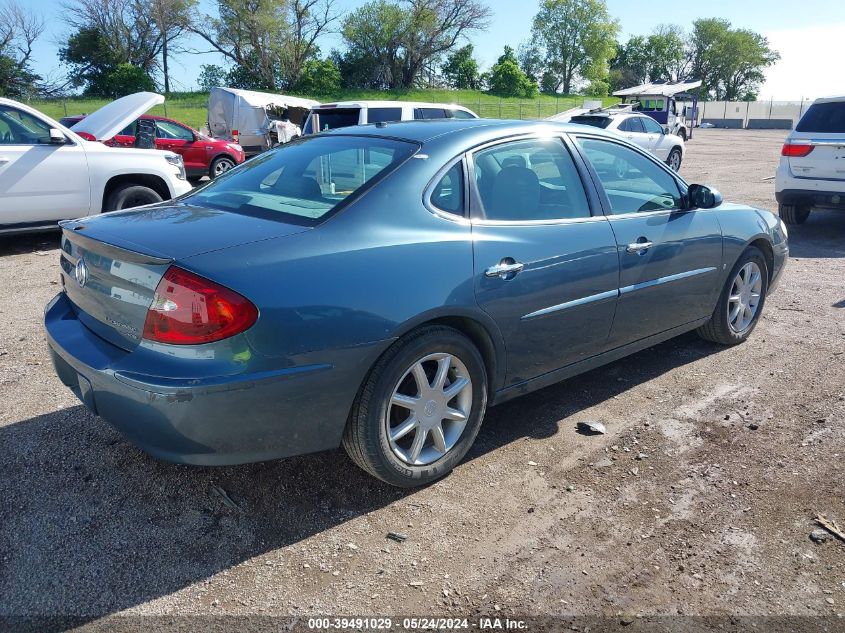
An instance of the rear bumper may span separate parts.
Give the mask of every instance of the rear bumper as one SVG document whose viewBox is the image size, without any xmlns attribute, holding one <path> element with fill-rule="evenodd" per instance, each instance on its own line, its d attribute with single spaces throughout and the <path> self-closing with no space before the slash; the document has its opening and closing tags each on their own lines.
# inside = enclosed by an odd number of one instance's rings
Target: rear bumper
<svg viewBox="0 0 845 633">
<path fill-rule="evenodd" d="M 279 370 L 224 376 L 167 377 L 167 357 L 163 355 L 155 367 L 156 376 L 134 371 L 132 359 L 139 352 L 127 352 L 98 337 L 78 320 L 71 304 L 64 293 L 60 293 L 48 305 L 45 312 L 45 326 L 50 353 L 58 376 L 88 408 L 122 432 L 129 440 L 151 455 L 173 462 L 201 465 L 225 465 L 260 461 L 337 448 L 340 443 L 348 412 L 357 389 L 350 377 L 368 354 L 360 349 L 336 352 L 338 364 L 299 365 Z"/>
<path fill-rule="evenodd" d="M 845 209 L 845 191 L 832 191 L 813 189 L 786 189 L 781 191 L 777 191 L 775 195 L 776 199 L 779 204 L 788 204 L 802 206 L 808 206 L 833 209 Z"/>
</svg>

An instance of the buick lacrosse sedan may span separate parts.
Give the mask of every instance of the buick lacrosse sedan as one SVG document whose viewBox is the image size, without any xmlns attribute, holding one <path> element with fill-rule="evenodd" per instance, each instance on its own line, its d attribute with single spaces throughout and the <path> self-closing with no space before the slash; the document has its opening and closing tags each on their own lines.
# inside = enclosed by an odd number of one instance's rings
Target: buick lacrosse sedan
<svg viewBox="0 0 845 633">
<path fill-rule="evenodd" d="M 478 434 L 486 408 L 620 358 L 695 328 L 707 340 L 727 345 L 744 342 L 753 330 L 788 256 L 787 232 L 777 217 L 767 211 L 724 203 L 717 191 L 686 183 L 665 165 L 615 135 L 579 125 L 489 120 L 447 120 L 352 127 L 309 137 L 263 154 L 175 201 L 63 223 L 61 254 L 62 291 L 46 306 L 45 324 L 56 372 L 85 405 L 154 456 L 182 463 L 217 465 L 265 460 L 344 446 L 353 460 L 371 474 L 399 487 L 424 484 L 446 474 L 463 458 Z"/>
</svg>

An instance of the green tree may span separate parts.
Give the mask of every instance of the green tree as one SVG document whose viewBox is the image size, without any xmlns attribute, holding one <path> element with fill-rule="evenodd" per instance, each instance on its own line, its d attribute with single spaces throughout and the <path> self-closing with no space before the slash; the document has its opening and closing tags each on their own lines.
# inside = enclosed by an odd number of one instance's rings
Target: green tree
<svg viewBox="0 0 845 633">
<path fill-rule="evenodd" d="M 576 79 L 581 78 L 593 83 L 606 81 L 609 72 L 608 63 L 616 51 L 616 39 L 619 29 L 619 23 L 610 17 L 604 0 L 542 0 L 538 14 L 534 17 L 532 33 L 535 42 L 544 49 L 546 71 L 558 78 L 557 88 L 568 94 L 572 92 Z"/>
<path fill-rule="evenodd" d="M 45 23 L 40 16 L 13 1 L 0 2 L 0 96 L 16 97 L 31 96 L 46 90 L 41 77 L 33 72 L 31 65 L 34 44 L 44 31 Z"/>
<path fill-rule="evenodd" d="M 473 45 L 469 44 L 458 49 L 448 57 L 442 69 L 442 73 L 450 87 L 458 89 L 480 89 L 480 78 L 478 64 L 473 55 Z"/>
<path fill-rule="evenodd" d="M 512 47 L 505 46 L 503 55 L 497 61 L 490 71 L 488 80 L 490 92 L 503 96 L 508 96 L 528 98 L 533 98 L 537 96 L 538 88 L 536 83 L 528 78 L 524 71 L 520 68 Z"/>
<path fill-rule="evenodd" d="M 115 98 L 142 91 L 155 91 L 155 83 L 146 71 L 139 67 L 128 63 L 119 64 L 108 73 L 104 79 L 103 86 L 103 91 L 99 95 Z"/>
<path fill-rule="evenodd" d="M 203 64 L 199 75 L 197 79 L 197 84 L 201 91 L 205 92 L 209 92 L 212 88 L 217 87 L 224 86 L 226 82 L 226 72 L 224 68 L 218 65 L 210 64 Z"/>
<path fill-rule="evenodd" d="M 299 79 L 293 87 L 295 91 L 304 94 L 321 96 L 334 94 L 341 88 L 341 78 L 340 71 L 336 63 L 330 57 L 323 60 L 313 59 L 306 61 Z"/>
<path fill-rule="evenodd" d="M 403 89 L 413 87 L 425 70 L 438 64 L 442 58 L 456 47 L 459 41 L 472 31 L 483 29 L 489 23 L 490 9 L 477 0 L 374 0 L 362 6 L 345 18 L 342 30 L 347 49 L 341 69 L 345 84 L 356 82 L 365 87 L 378 88 Z"/>
<path fill-rule="evenodd" d="M 652 81 L 679 81 L 684 78 L 687 64 L 686 45 L 686 37 L 681 27 L 674 25 L 660 25 L 650 36 L 631 36 L 625 45 L 618 44 L 616 56 L 611 64 L 609 83 L 613 91 Z"/>
</svg>

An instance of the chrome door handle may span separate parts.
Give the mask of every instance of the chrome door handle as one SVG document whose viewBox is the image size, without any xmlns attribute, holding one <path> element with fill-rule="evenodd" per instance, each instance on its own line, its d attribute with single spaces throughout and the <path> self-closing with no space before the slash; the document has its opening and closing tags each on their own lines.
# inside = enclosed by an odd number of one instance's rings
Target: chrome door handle
<svg viewBox="0 0 845 633">
<path fill-rule="evenodd" d="M 523 270 L 525 264 L 518 262 L 506 263 L 506 260 L 504 260 L 496 265 L 486 269 L 485 274 L 488 277 L 499 277 L 504 278 L 510 275 L 514 275 Z"/>
<path fill-rule="evenodd" d="M 649 241 L 642 242 L 637 242 L 628 244 L 626 249 L 628 253 L 636 254 L 645 251 L 653 246 L 653 242 Z"/>
</svg>

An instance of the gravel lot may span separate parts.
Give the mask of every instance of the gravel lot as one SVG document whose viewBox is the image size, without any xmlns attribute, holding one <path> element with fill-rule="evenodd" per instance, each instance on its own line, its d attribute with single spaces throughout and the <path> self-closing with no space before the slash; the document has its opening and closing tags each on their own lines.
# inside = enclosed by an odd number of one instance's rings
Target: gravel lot
<svg viewBox="0 0 845 633">
<path fill-rule="evenodd" d="M 53 374 L 40 324 L 43 307 L 57 290 L 58 237 L 46 234 L 0 240 L 0 616 L 77 615 L 98 631 L 133 620 L 103 616 L 221 614 L 607 615 L 617 618 L 671 614 L 840 616 L 845 610 L 845 541 L 812 542 L 813 518 L 821 512 L 845 524 L 843 489 L 845 439 L 845 214 L 815 212 L 806 225 L 791 230 L 792 260 L 750 343 L 726 350 L 687 335 L 598 370 L 492 409 L 468 458 L 451 476 L 425 489 L 401 492 L 375 481 L 353 466 L 342 451 L 255 465 L 215 469 L 176 466 L 147 457 L 83 407 Z M 691 182 L 711 183 L 729 199 L 774 209 L 773 176 L 784 132 L 700 130 L 690 143 L 682 174 Z M 589 437 L 575 433 L 577 421 L 603 420 L 609 434 Z M 390 530 L 408 535 L 402 544 L 384 538 Z"/>
</svg>

